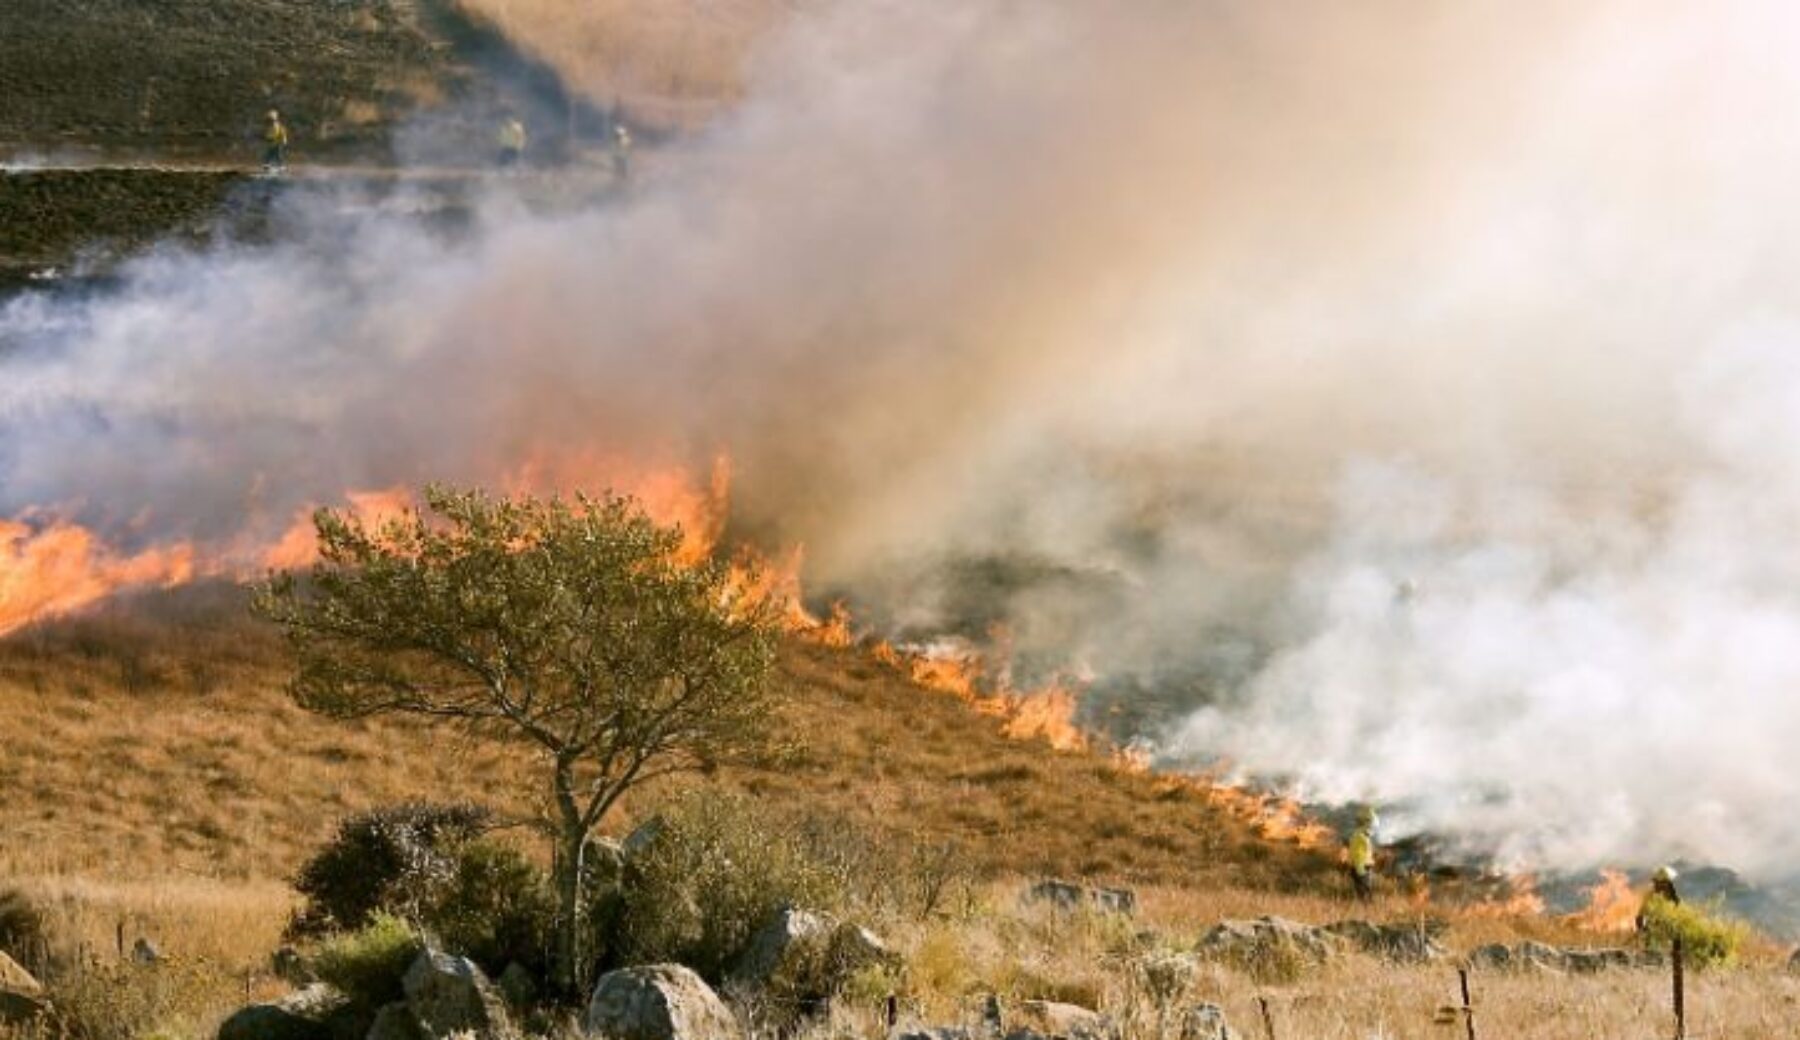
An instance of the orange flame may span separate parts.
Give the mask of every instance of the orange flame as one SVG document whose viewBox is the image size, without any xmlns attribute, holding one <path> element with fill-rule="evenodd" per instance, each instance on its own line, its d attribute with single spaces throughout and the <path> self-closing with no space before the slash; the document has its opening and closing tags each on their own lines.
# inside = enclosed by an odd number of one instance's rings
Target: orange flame
<svg viewBox="0 0 1800 1040">
<path fill-rule="evenodd" d="M 1544 912 L 1545 904 L 1537 891 L 1535 874 L 1525 873 L 1507 877 L 1507 896 L 1503 899 L 1490 899 L 1474 903 L 1465 908 L 1465 912 L 1472 916 L 1495 918 L 1537 916 Z"/>
<path fill-rule="evenodd" d="M 0 636 L 38 619 L 71 612 L 128 587 L 171 586 L 188 582 L 196 575 L 196 555 L 192 546 L 184 543 L 148 549 L 137 554 L 122 555 L 104 545 L 87 528 L 58 520 L 37 528 L 23 520 L 0 520 Z"/>
<path fill-rule="evenodd" d="M 1587 907 L 1565 918 L 1569 923 L 1592 931 L 1613 933 L 1633 931 L 1640 901 L 1633 891 L 1628 877 L 1619 870 L 1604 870 L 1600 881 L 1589 889 L 1589 901 Z"/>
<path fill-rule="evenodd" d="M 1077 699 L 1074 693 L 1054 683 L 1045 689 L 1011 697 L 1011 716 L 1002 728 L 1007 737 L 1017 740 L 1044 740 L 1056 751 L 1083 751 L 1089 748 L 1089 737 L 1075 723 Z"/>
</svg>

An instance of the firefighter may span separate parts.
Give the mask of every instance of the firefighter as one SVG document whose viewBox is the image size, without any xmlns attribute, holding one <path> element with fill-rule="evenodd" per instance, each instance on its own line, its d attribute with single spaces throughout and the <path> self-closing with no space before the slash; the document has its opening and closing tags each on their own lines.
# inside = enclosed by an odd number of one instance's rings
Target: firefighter
<svg viewBox="0 0 1800 1040">
<path fill-rule="evenodd" d="M 1358 812 L 1357 825 L 1346 844 L 1345 854 L 1355 897 L 1358 901 L 1367 902 L 1373 898 L 1373 874 L 1375 863 L 1375 833 L 1378 826 L 1378 818 L 1372 806 L 1365 806 Z"/>
<path fill-rule="evenodd" d="M 517 117 L 510 117 L 503 122 L 498 135 L 499 148 L 497 162 L 501 168 L 508 168 L 518 165 L 522 159 L 527 143 L 527 133 L 524 125 Z"/>
<path fill-rule="evenodd" d="M 278 110 L 270 109 L 267 114 L 263 139 L 265 146 L 263 157 L 263 166 L 266 172 L 273 173 L 285 171 L 289 138 L 289 133 L 282 121 Z"/>
<path fill-rule="evenodd" d="M 1673 868 L 1665 865 L 1657 869 L 1652 875 L 1651 886 L 1642 903 L 1635 920 L 1636 931 L 1641 935 L 1646 933 L 1652 922 L 1652 912 L 1654 903 L 1661 901 L 1677 907 L 1682 903 L 1674 883 L 1679 875 Z"/>
<path fill-rule="evenodd" d="M 615 175 L 621 183 L 628 181 L 630 176 L 630 161 L 633 144 L 632 138 L 627 127 L 622 122 L 614 124 L 611 150 Z"/>
</svg>

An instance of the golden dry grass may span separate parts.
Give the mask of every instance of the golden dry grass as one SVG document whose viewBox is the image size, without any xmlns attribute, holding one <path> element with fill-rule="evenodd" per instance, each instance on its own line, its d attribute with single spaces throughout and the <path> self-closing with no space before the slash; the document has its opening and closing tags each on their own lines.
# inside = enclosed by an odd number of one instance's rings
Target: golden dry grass
<svg viewBox="0 0 1800 1040">
<path fill-rule="evenodd" d="M 307 715 L 285 698 L 279 645 L 241 617 L 231 596 L 190 610 L 177 600 L 55 625 L 0 643 L 0 884 L 18 884 L 47 908 L 60 943 L 95 957 L 107 992 L 133 994 L 144 1006 L 118 1012 L 152 1019 L 174 1036 L 205 1036 L 244 995 L 276 992 L 265 966 L 292 904 L 283 879 L 347 812 L 408 798 L 477 798 L 506 813 L 526 814 L 535 802 L 533 762 L 522 748 L 481 745 L 395 721 L 342 724 Z M 1182 950 L 1217 919 L 1276 914 L 1316 923 L 1353 915 L 1329 857 L 1262 842 L 1195 792 L 1122 771 L 1103 756 L 1008 740 L 999 723 L 859 652 L 796 644 L 783 651 L 781 675 L 793 693 L 787 719 L 797 751 L 782 767 L 714 777 L 773 803 L 930 844 L 954 843 L 992 879 L 951 916 L 922 920 L 897 914 L 876 923 L 908 956 L 911 1013 L 937 1023 L 970 1018 L 979 992 L 1096 1002 L 1126 1017 L 1134 1036 L 1156 1036 L 1156 1020 L 1134 974 L 1150 929 L 1159 948 Z M 1455 994 L 1451 967 L 1401 968 L 1356 956 L 1281 986 L 1218 965 L 1200 968 L 1188 996 L 1223 1004 L 1239 1027 L 1257 1035 L 1257 997 L 1267 998 L 1282 1038 L 1455 1037 L 1431 1016 Z M 1598 978 L 1481 974 L 1475 982 L 1483 1037 L 1640 1037 L 1667 1033 L 1666 976 L 1636 970 Z M 1700 1036 L 1750 1038 L 1792 1035 L 1799 987 L 1765 951 L 1745 970 L 1695 976 L 1690 998 Z M 1051 873 L 1137 886 L 1141 913 L 1133 926 L 1020 906 L 1018 878 Z M 1490 918 L 1434 909 L 1452 920 L 1448 943 L 1459 953 L 1487 941 L 1611 942 L 1551 920 Z M 172 956 L 168 967 L 146 972 L 119 964 L 113 949 L 122 924 L 128 944 L 143 934 Z M 836 1025 L 878 1033 L 875 998 L 839 1005 Z M 1398 893 L 1355 915 L 1408 921 L 1421 911 Z M 654 790 L 634 799 L 613 830 L 667 794 Z"/>
</svg>

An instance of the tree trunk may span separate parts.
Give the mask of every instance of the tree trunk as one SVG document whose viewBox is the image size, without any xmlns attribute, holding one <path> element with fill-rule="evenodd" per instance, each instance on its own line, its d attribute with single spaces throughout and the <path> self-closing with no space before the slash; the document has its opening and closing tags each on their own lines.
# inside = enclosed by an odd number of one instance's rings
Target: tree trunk
<svg viewBox="0 0 1800 1040">
<path fill-rule="evenodd" d="M 558 760 L 555 777 L 555 791 L 559 817 L 556 853 L 557 875 L 555 879 L 557 899 L 555 966 L 555 983 L 567 998 L 581 998 L 580 989 L 587 981 L 583 938 L 582 885 L 587 829 L 576 806 L 572 764 Z"/>
</svg>

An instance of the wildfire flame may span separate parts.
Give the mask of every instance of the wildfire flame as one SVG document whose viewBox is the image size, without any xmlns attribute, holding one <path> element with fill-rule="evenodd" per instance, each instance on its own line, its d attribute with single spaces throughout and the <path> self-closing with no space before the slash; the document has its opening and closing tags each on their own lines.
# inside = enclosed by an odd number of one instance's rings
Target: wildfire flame
<svg viewBox="0 0 1800 1040">
<path fill-rule="evenodd" d="M 1625 873 L 1615 870 L 1604 870 L 1600 881 L 1589 889 L 1589 901 L 1587 907 L 1565 918 L 1570 924 L 1597 932 L 1627 932 L 1633 930 L 1640 901 L 1635 894 Z"/>
<path fill-rule="evenodd" d="M 0 520 L 0 636 L 42 617 L 75 611 L 125 588 L 144 586 L 175 586 L 192 580 L 199 571 L 193 546 L 183 543 L 149 549 L 133 554 L 119 554 L 81 526 L 59 521 L 36 527 L 26 519 Z"/>
<path fill-rule="evenodd" d="M 1527 873 L 1510 876 L 1507 880 L 1508 895 L 1503 899 L 1490 899 L 1474 903 L 1464 908 L 1465 912 L 1473 916 L 1501 918 L 1541 915 L 1545 909 L 1544 901 L 1537 891 L 1537 883 L 1535 875 Z"/>
</svg>

